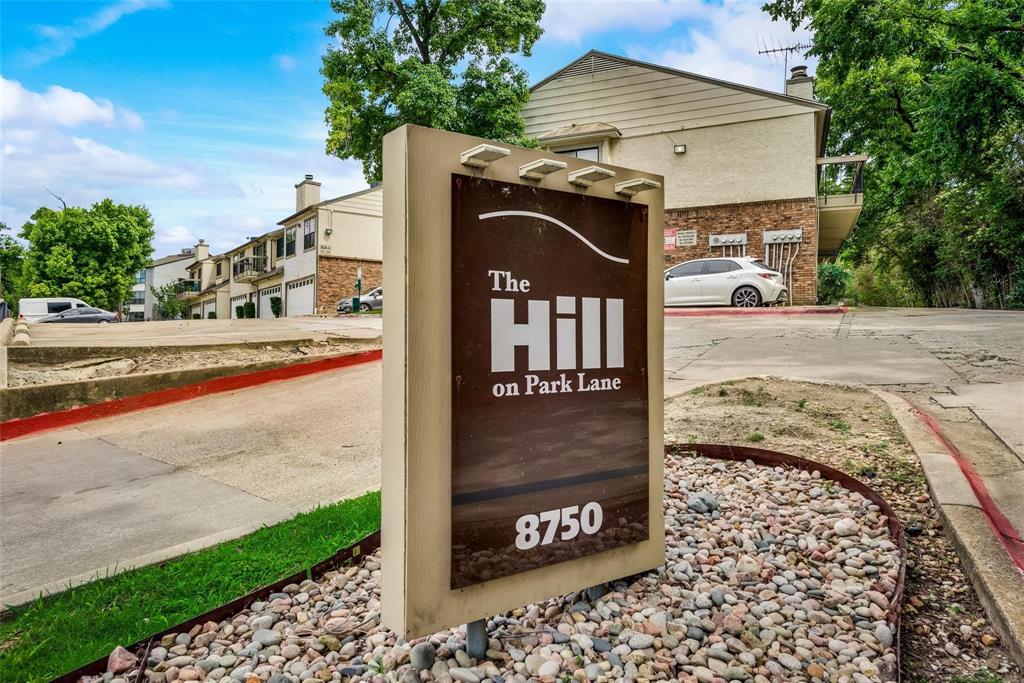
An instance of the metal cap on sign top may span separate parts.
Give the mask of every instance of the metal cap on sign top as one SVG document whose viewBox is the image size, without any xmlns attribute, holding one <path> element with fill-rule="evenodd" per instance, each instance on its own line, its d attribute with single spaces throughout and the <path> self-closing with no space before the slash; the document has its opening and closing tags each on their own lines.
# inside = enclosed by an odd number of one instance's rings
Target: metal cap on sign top
<svg viewBox="0 0 1024 683">
<path fill-rule="evenodd" d="M 588 187 L 599 181 L 614 177 L 616 175 L 614 171 L 594 165 L 569 173 L 567 182 L 583 187 Z"/>
<path fill-rule="evenodd" d="M 616 183 L 614 187 L 616 193 L 631 197 L 642 191 L 661 188 L 661 184 L 656 181 L 644 178 L 638 178 L 630 180 Z"/>
<path fill-rule="evenodd" d="M 480 144 L 460 154 L 460 162 L 464 165 L 479 168 L 486 168 L 492 162 L 496 160 L 511 155 L 511 150 L 488 144 Z"/>
<path fill-rule="evenodd" d="M 543 158 L 519 167 L 519 177 L 532 180 L 539 180 L 552 173 L 565 169 L 568 166 L 566 162 Z"/>
</svg>

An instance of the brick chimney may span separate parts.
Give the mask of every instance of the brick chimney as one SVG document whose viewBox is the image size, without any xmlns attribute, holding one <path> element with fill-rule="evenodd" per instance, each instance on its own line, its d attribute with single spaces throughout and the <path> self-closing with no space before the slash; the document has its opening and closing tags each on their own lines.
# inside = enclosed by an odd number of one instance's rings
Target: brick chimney
<svg viewBox="0 0 1024 683">
<path fill-rule="evenodd" d="M 209 246 L 203 239 L 199 239 L 194 248 L 194 253 L 196 261 L 202 261 L 209 257 Z"/>
<path fill-rule="evenodd" d="M 812 100 L 814 99 L 814 78 L 808 74 L 807 67 L 803 65 L 799 65 L 791 68 L 791 73 L 790 77 L 786 82 L 786 95 Z"/>
<path fill-rule="evenodd" d="M 320 189 L 321 183 L 314 181 L 313 174 L 306 174 L 303 180 L 299 183 L 295 185 L 296 191 L 296 211 L 300 211 L 308 207 L 320 202 Z"/>
</svg>

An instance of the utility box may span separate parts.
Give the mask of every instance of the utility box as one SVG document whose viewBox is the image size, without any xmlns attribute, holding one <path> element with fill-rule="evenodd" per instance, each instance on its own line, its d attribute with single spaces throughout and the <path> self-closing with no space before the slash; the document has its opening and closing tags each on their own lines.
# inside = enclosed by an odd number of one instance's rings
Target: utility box
<svg viewBox="0 0 1024 683">
<path fill-rule="evenodd" d="M 543 599 L 658 567 L 665 557 L 662 499 L 663 439 L 663 200 L 661 176 L 415 126 L 403 126 L 384 138 L 384 277 L 390 301 L 385 311 L 382 563 L 383 623 L 406 638 L 415 638 Z"/>
</svg>

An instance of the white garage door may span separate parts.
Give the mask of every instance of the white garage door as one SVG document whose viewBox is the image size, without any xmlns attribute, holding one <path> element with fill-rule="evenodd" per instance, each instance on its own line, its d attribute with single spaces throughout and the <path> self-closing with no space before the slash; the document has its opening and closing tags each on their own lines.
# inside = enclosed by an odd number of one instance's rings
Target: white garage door
<svg viewBox="0 0 1024 683">
<path fill-rule="evenodd" d="M 230 317 L 234 319 L 239 317 L 237 314 L 237 306 L 243 306 L 247 299 L 247 295 L 242 295 L 232 297 L 230 301 Z"/>
<path fill-rule="evenodd" d="M 212 299 L 203 303 L 203 308 L 202 315 L 203 319 L 208 318 L 210 313 L 216 311 L 216 299 Z"/>
<path fill-rule="evenodd" d="M 201 316 L 201 306 L 197 304 L 192 306 L 190 310 L 190 317 L 194 318 L 197 315 Z"/>
<path fill-rule="evenodd" d="M 310 277 L 287 284 L 286 307 L 285 314 L 290 317 L 312 314 L 314 310 L 314 278 Z"/>
<path fill-rule="evenodd" d="M 274 316 L 271 307 L 271 297 L 281 297 L 281 286 L 276 286 L 259 291 L 259 309 L 258 318 L 273 318 Z"/>
</svg>

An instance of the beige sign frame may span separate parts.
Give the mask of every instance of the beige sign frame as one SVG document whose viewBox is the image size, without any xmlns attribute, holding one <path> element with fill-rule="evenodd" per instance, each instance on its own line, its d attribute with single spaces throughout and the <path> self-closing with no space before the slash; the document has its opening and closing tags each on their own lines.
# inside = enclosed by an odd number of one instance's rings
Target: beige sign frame
<svg viewBox="0 0 1024 683">
<path fill-rule="evenodd" d="M 570 174 L 594 166 L 594 162 L 406 124 L 384 138 L 384 284 L 389 296 L 384 315 L 384 372 L 382 502 L 382 616 L 385 625 L 405 638 L 415 638 L 534 602 L 663 565 L 665 553 L 662 501 L 663 461 L 663 177 L 607 164 L 596 164 L 616 175 L 588 185 L 570 179 Z M 465 174 L 645 204 L 649 207 L 648 246 L 649 492 L 649 539 L 639 543 L 454 590 L 449 587 L 451 525 L 451 173 Z M 521 167 L 553 157 L 568 167 L 531 180 L 520 177 Z M 463 154 L 485 143 L 511 152 L 504 156 L 481 149 L 475 158 Z M 634 194 L 637 179 L 653 180 L 656 187 Z"/>
</svg>

